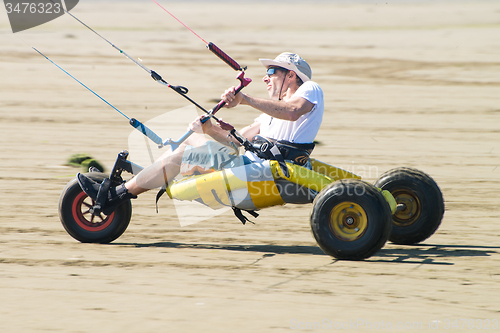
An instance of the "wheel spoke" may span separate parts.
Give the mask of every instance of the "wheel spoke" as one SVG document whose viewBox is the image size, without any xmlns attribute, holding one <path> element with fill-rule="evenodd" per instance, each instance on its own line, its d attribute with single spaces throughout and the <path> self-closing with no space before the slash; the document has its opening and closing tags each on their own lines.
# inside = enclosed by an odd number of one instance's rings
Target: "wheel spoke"
<svg viewBox="0 0 500 333">
<path fill-rule="evenodd" d="M 87 209 L 88 210 L 82 210 L 82 214 L 85 216 L 90 214 L 90 220 L 86 219 L 92 224 L 105 222 L 106 217 L 103 217 L 102 213 L 100 213 L 97 215 L 91 213 L 91 207 L 92 209 L 95 204 L 95 202 L 96 201 L 92 200 L 92 203 L 87 203 L 89 202 L 83 201 L 81 202 L 82 206 L 82 209 L 84 205 Z M 94 221 L 96 217 L 101 221 Z"/>
<path fill-rule="evenodd" d="M 84 205 L 89 208 L 93 207 L 92 206 L 92 205 L 84 201 L 83 203 L 82 201 L 82 205 Z"/>
</svg>

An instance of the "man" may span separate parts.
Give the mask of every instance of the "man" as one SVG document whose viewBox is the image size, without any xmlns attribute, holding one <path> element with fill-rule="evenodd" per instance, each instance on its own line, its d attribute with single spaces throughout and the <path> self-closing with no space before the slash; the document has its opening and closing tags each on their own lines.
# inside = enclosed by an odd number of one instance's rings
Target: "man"
<svg viewBox="0 0 500 333">
<path fill-rule="evenodd" d="M 307 161 L 310 152 L 314 146 L 313 142 L 321 124 L 324 108 L 323 93 L 319 85 L 311 81 L 312 72 L 307 62 L 296 54 L 285 52 L 277 56 L 274 60 L 268 59 L 259 59 L 268 70 L 262 81 L 266 84 L 270 99 L 257 98 L 241 92 L 235 95 L 235 87 L 228 88 L 221 97 L 226 103 L 226 108 L 232 108 L 240 104 L 250 106 L 264 113 L 255 119 L 254 123 L 242 129 L 239 134 L 250 140 L 259 135 L 275 142 L 281 143 L 287 152 L 299 152 L 299 156 L 296 160 L 301 165 Z M 196 147 L 204 142 L 195 136 L 174 151 L 165 153 L 154 163 L 127 182 L 115 188 L 110 189 L 104 213 L 110 212 L 123 202 L 151 189 L 163 186 L 177 175 L 186 159 L 187 152 L 196 152 Z M 227 131 L 217 126 L 213 126 L 210 120 L 202 124 L 199 118 L 189 125 L 194 132 L 207 134 L 219 142 L 228 145 L 232 143 L 240 145 L 235 139 L 229 136 Z M 84 175 L 78 173 L 77 177 L 82 190 L 94 200 L 97 196 L 99 185 Z M 261 162 L 262 158 L 246 151 L 245 157 L 252 162 Z M 306 154 L 300 157 L 300 152 Z"/>
</svg>

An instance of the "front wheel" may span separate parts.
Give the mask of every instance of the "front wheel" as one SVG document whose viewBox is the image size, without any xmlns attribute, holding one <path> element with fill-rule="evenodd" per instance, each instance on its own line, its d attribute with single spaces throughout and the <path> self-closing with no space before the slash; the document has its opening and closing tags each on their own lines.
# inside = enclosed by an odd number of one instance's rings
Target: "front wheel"
<svg viewBox="0 0 500 333">
<path fill-rule="evenodd" d="M 318 194 L 313 203 L 313 208 L 310 220 L 312 232 L 321 249 L 326 253 L 338 259 L 361 260 L 371 256 L 382 248 L 388 239 L 391 229 L 391 214 L 389 206 L 380 192 L 371 185 L 360 180 L 351 179 L 343 180 L 332 183 Z"/>
<path fill-rule="evenodd" d="M 95 203 L 83 192 L 75 178 L 67 184 L 60 197 L 59 204 L 59 214 L 61 222 L 68 234 L 77 240 L 84 243 L 109 243 L 116 239 L 124 233 L 128 226 L 131 218 L 132 207 L 130 199 L 118 207 L 115 211 L 108 215 L 101 214 L 97 215 L 91 214 L 89 210 Z M 102 182 L 106 175 L 96 172 L 92 172 L 85 175 L 96 181 Z"/>
<path fill-rule="evenodd" d="M 430 176 L 419 170 L 408 168 L 396 168 L 383 174 L 375 184 L 379 188 L 390 191 L 398 205 L 398 209 L 393 216 L 393 228 L 389 240 L 397 244 L 409 245 L 421 242 L 429 237 L 436 231 L 440 224 L 445 210 L 443 197 L 438 185 Z"/>
</svg>

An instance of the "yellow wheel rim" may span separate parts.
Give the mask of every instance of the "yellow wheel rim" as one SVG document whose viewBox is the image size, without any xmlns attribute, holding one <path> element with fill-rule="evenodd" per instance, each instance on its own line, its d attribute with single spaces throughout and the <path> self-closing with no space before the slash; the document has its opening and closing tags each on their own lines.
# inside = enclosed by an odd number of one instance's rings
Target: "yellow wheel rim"
<svg viewBox="0 0 500 333">
<path fill-rule="evenodd" d="M 367 214 L 361 206 L 353 202 L 344 202 L 336 205 L 332 210 L 330 216 L 330 228 L 333 234 L 339 239 L 345 241 L 353 241 L 359 239 L 366 231 L 368 224 Z"/>
<path fill-rule="evenodd" d="M 400 226 L 408 226 L 412 224 L 419 218 L 421 210 L 420 202 L 417 197 L 410 192 L 405 190 L 393 192 L 393 195 L 398 205 L 403 203 L 404 209 L 397 211 L 393 216 L 393 221 L 395 225 Z"/>
</svg>

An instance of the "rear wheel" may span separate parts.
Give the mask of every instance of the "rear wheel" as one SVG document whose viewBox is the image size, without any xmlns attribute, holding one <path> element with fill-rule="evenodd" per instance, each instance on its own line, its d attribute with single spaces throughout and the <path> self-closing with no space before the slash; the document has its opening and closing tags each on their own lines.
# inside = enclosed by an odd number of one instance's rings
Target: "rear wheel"
<svg viewBox="0 0 500 333">
<path fill-rule="evenodd" d="M 350 179 L 335 182 L 320 192 L 314 201 L 312 214 L 310 219 L 312 232 L 321 249 L 326 253 L 338 259 L 361 260 L 371 256 L 382 248 L 388 239 L 391 228 L 391 215 L 389 206 L 380 192 L 371 185 L 359 180 Z"/>
<path fill-rule="evenodd" d="M 128 226 L 131 218 L 132 207 L 130 200 L 117 207 L 115 211 L 108 215 L 103 214 L 95 215 L 91 214 L 89 210 L 94 205 L 94 201 L 85 194 L 81 189 L 76 179 L 74 179 L 67 184 L 60 197 L 59 206 L 59 214 L 61 222 L 65 229 L 72 237 L 81 242 L 88 243 L 109 243 L 116 239 L 124 233 Z M 101 173 L 92 172 L 85 175 L 96 181 L 100 182 L 108 176 Z"/>
<path fill-rule="evenodd" d="M 437 184 L 430 176 L 419 170 L 408 168 L 397 168 L 384 173 L 375 184 L 375 186 L 388 191 L 393 195 L 398 205 L 398 209 L 392 217 L 393 223 L 393 227 L 389 240 L 397 244 L 404 244 L 408 245 L 418 243 L 428 238 L 436 231 L 440 224 L 445 210 L 443 196 Z"/>
</svg>

